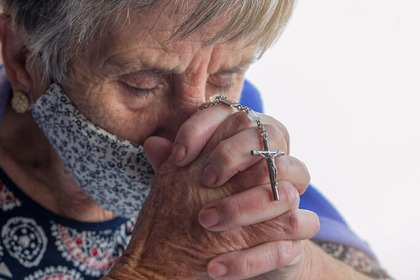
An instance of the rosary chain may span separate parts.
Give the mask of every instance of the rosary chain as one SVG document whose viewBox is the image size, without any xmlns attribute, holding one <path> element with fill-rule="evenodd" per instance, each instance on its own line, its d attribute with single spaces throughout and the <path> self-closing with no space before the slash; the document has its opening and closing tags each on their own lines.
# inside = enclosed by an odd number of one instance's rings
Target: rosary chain
<svg viewBox="0 0 420 280">
<path fill-rule="evenodd" d="M 230 100 L 226 97 L 225 96 L 215 95 L 210 98 L 210 102 L 207 104 L 199 108 L 199 111 L 206 109 L 219 104 L 223 104 L 236 109 L 239 111 L 242 111 L 246 113 L 248 117 L 252 122 L 256 123 L 258 129 L 260 129 L 261 133 L 260 132 L 261 137 L 267 139 L 267 132 L 263 124 L 260 120 L 260 119 L 253 110 L 236 102 Z"/>
</svg>

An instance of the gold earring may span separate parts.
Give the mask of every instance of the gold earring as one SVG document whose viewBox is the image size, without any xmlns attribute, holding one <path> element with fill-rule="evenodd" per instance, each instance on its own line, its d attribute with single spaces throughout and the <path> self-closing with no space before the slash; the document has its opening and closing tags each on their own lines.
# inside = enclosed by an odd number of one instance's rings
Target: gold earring
<svg viewBox="0 0 420 280">
<path fill-rule="evenodd" d="M 20 91 L 17 91 L 13 93 L 13 96 L 11 102 L 12 108 L 18 113 L 24 113 L 29 110 L 30 105 L 28 96 L 24 93 Z"/>
</svg>

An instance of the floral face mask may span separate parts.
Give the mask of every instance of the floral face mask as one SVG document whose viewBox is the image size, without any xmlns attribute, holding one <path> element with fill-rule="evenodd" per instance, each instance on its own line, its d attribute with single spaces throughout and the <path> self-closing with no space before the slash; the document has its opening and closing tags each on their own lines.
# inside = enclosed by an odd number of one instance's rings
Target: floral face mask
<svg viewBox="0 0 420 280">
<path fill-rule="evenodd" d="M 120 138 L 108 132 L 91 122 L 80 112 L 57 84 L 52 84 L 49 90 L 34 103 L 32 114 L 38 125 L 43 131 L 78 185 L 98 204 L 105 209 L 123 217 L 136 217 L 149 192 L 154 172 L 148 160 L 145 155 L 143 147 Z"/>
</svg>

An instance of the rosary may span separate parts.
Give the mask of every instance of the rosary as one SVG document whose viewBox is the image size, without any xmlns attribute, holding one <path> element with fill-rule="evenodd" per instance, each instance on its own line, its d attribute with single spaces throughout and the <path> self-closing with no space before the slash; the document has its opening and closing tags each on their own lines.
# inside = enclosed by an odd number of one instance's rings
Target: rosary
<svg viewBox="0 0 420 280">
<path fill-rule="evenodd" d="M 285 151 L 270 151 L 268 141 L 267 132 L 264 126 L 261 122 L 259 116 L 251 109 L 238 103 L 228 99 L 224 96 L 215 95 L 210 98 L 210 102 L 199 109 L 200 111 L 215 105 L 221 104 L 237 109 L 238 111 L 242 111 L 246 113 L 249 119 L 256 124 L 258 128 L 261 132 L 260 135 L 262 139 L 263 145 L 263 150 L 251 150 L 251 155 L 256 156 L 261 156 L 265 158 L 267 162 L 270 180 L 273 195 L 275 202 L 279 200 L 278 188 L 277 177 L 277 168 L 275 162 L 275 157 L 285 155 Z"/>
</svg>

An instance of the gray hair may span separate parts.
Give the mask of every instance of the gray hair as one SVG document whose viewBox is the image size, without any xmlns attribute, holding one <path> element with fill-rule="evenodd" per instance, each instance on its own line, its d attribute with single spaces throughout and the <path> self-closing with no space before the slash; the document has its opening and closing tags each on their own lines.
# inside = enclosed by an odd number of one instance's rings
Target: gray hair
<svg viewBox="0 0 420 280">
<path fill-rule="evenodd" d="M 110 21 L 114 21 L 123 16 L 129 19 L 131 9 L 146 11 L 166 2 L 174 0 L 0 0 L 0 4 L 6 14 L 10 15 L 14 25 L 25 33 L 25 45 L 32 54 L 39 55 L 46 75 L 51 79 L 58 82 L 63 81 L 68 75 L 71 68 L 71 63 L 82 48 L 87 47 Z M 180 12 L 185 8 L 193 7 L 187 19 L 176 26 L 170 39 L 175 40 L 180 40 L 184 39 L 193 33 L 203 29 L 209 24 L 216 21 L 220 15 L 228 13 L 232 15 L 230 20 L 219 33 L 206 43 L 211 44 L 221 39 L 226 39 L 227 42 L 234 42 L 243 39 L 247 39 L 257 47 L 257 55 L 260 55 L 275 42 L 282 32 L 292 13 L 296 0 L 175 0 Z"/>
</svg>

